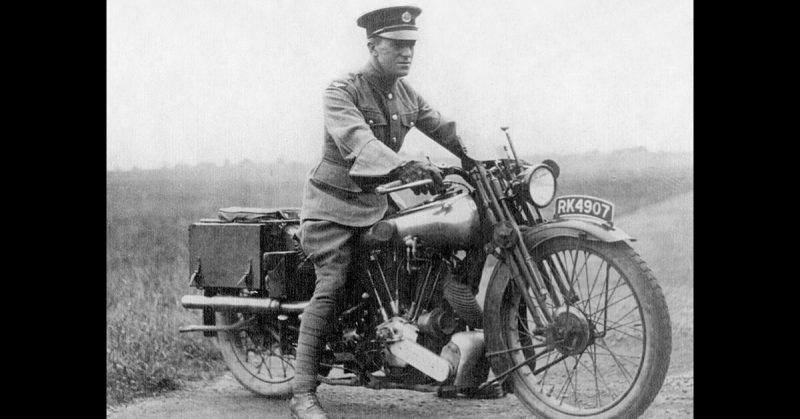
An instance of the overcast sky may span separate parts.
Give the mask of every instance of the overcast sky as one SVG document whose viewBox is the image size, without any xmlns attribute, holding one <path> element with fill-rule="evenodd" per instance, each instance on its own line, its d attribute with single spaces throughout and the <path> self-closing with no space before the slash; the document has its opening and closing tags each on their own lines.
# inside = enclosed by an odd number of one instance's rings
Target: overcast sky
<svg viewBox="0 0 800 419">
<path fill-rule="evenodd" d="M 519 153 L 568 153 L 644 146 L 653 151 L 693 151 L 693 3 L 689 0 L 516 0 L 512 1 L 422 0 L 411 2 L 383 1 L 211 0 L 107 0 L 107 169 L 151 168 L 205 162 L 269 161 L 275 159 L 312 161 L 320 156 L 323 138 L 321 99 L 324 88 L 337 76 L 360 67 L 368 60 L 365 33 L 354 21 L 366 11 L 389 5 L 414 4 L 423 9 L 416 21 L 421 30 L 409 81 L 432 105 L 457 122 L 459 132 L 473 153 L 490 158 L 504 142 L 500 125 L 509 125 Z M 447 154 L 416 130 L 409 135 L 402 153 L 415 154 L 421 150 L 435 159 Z"/>
</svg>

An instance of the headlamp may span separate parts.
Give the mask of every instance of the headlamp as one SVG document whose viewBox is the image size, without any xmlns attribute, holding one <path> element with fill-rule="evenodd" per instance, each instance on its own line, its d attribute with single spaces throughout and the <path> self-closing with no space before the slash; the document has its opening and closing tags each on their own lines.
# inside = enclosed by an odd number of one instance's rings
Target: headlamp
<svg viewBox="0 0 800 419">
<path fill-rule="evenodd" d="M 549 205 L 552 201 L 556 192 L 556 177 L 550 165 L 542 164 L 527 170 L 524 175 L 524 179 L 528 192 L 528 196 L 534 205 L 540 208 Z"/>
</svg>

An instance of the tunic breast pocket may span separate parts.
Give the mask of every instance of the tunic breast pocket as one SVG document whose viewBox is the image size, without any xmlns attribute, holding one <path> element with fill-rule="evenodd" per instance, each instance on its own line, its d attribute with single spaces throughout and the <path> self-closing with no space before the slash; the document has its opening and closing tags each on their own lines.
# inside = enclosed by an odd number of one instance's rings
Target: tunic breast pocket
<svg viewBox="0 0 800 419">
<path fill-rule="evenodd" d="M 389 132 L 388 122 L 382 112 L 374 110 L 361 110 L 365 118 L 365 121 L 370 127 L 373 133 L 380 141 L 384 142 Z"/>
<path fill-rule="evenodd" d="M 417 109 L 412 111 L 408 111 L 400 114 L 401 130 L 402 130 L 401 135 L 404 138 L 411 129 L 415 127 L 418 115 Z"/>
<path fill-rule="evenodd" d="M 400 114 L 401 125 L 408 131 L 415 126 L 417 120 L 418 114 L 417 109 L 412 111 L 408 111 Z"/>
</svg>

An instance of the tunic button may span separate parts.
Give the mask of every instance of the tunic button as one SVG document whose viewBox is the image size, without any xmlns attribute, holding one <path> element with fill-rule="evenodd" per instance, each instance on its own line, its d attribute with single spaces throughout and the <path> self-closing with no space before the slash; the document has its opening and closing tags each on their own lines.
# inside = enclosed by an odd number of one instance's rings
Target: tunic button
<svg viewBox="0 0 800 419">
<path fill-rule="evenodd" d="M 392 141 L 394 142 L 398 141 L 396 139 L 396 137 L 392 137 Z"/>
<path fill-rule="evenodd" d="M 374 123 L 373 120 L 369 120 L 369 122 L 368 120 L 369 124 L 373 124 Z"/>
<path fill-rule="evenodd" d="M 393 99 L 393 95 L 392 93 L 388 93 L 388 95 L 387 95 L 389 99 Z"/>
<path fill-rule="evenodd" d="M 414 126 L 415 124 L 414 120 L 413 122 L 412 120 L 410 123 L 411 126 Z"/>
<path fill-rule="evenodd" d="M 390 117 L 394 120 L 397 120 L 398 118 L 397 114 L 394 114 Z"/>
</svg>

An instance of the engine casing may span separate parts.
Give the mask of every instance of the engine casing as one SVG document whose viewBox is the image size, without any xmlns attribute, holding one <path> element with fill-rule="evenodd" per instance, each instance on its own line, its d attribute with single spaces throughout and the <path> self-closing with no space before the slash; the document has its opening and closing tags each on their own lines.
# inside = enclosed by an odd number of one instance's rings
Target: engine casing
<svg viewBox="0 0 800 419">
<path fill-rule="evenodd" d="M 451 364 L 453 373 L 452 380 L 452 385 L 461 388 L 476 388 L 481 384 L 486 381 L 490 368 L 490 364 L 488 360 L 485 356 L 485 345 L 483 331 L 466 331 L 455 333 L 451 338 L 450 342 L 442 348 L 440 356 L 445 359 Z"/>
</svg>

